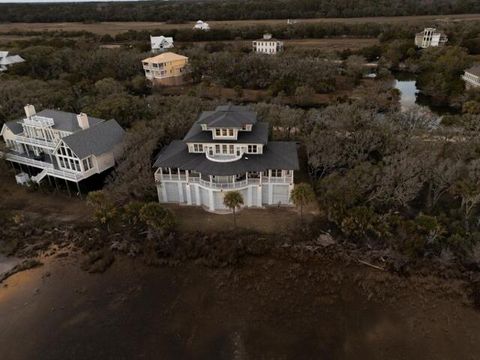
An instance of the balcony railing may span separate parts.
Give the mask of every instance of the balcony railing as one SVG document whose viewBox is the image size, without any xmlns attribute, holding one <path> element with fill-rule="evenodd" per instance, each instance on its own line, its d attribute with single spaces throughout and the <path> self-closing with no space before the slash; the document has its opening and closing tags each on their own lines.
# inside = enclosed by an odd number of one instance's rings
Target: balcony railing
<svg viewBox="0 0 480 360">
<path fill-rule="evenodd" d="M 248 185 L 273 184 L 289 184 L 293 183 L 293 177 L 292 175 L 280 177 L 270 177 L 266 176 L 256 177 L 251 177 L 233 182 L 216 182 L 214 178 L 212 181 L 204 179 L 197 175 L 188 177 L 184 174 L 167 174 L 155 173 L 155 182 L 160 183 L 163 181 L 178 181 L 192 183 L 197 183 L 208 188 L 221 189 L 234 189 L 243 187 Z"/>
<path fill-rule="evenodd" d="M 44 169 L 48 168 L 49 169 L 54 169 L 54 165 L 51 163 L 43 161 L 41 161 L 29 158 L 25 156 L 18 155 L 6 152 L 6 153 L 2 154 L 4 155 L 5 160 L 12 161 L 26 165 L 31 165 L 31 166 L 40 168 Z"/>
<path fill-rule="evenodd" d="M 57 141 L 50 141 L 32 138 L 21 135 L 16 135 L 16 141 L 20 143 L 39 146 L 51 149 L 54 149 L 58 143 L 58 139 Z"/>
<path fill-rule="evenodd" d="M 72 181 L 77 182 L 82 180 L 90 176 L 94 172 L 93 169 L 83 173 L 79 172 L 70 171 L 61 169 L 56 169 L 52 163 L 43 161 L 36 160 L 25 156 L 10 153 L 6 152 L 8 153 L 3 153 L 5 160 L 11 161 L 22 164 L 42 169 L 47 170 L 47 175 Z M 0 155 L 2 155 L 1 151 Z"/>
<path fill-rule="evenodd" d="M 244 153 L 234 154 L 210 154 L 206 151 L 206 156 L 208 160 L 216 162 L 231 162 L 236 161 L 242 158 L 243 154 Z"/>
<path fill-rule="evenodd" d="M 51 118 L 41 116 L 37 115 L 34 115 L 29 118 L 25 118 L 23 122 L 27 125 L 36 126 L 46 127 L 50 127 L 54 125 L 54 120 Z"/>
</svg>

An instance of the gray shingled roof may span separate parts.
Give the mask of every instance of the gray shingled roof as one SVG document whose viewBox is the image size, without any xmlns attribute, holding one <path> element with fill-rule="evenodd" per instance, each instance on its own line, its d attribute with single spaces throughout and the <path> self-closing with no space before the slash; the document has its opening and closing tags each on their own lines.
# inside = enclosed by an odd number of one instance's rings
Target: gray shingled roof
<svg viewBox="0 0 480 360">
<path fill-rule="evenodd" d="M 115 145 L 119 144 L 122 140 L 125 132 L 115 120 L 109 120 L 90 127 L 85 130 L 77 132 L 62 139 L 80 159 L 93 155 L 100 155 L 112 150 Z"/>
<path fill-rule="evenodd" d="M 46 117 L 54 119 L 54 124 L 53 128 L 56 129 L 66 131 L 73 132 L 81 130 L 78 124 L 77 114 L 55 110 L 46 109 L 37 113 L 37 115 Z M 100 123 L 104 121 L 104 120 L 88 116 L 90 127 Z"/>
<path fill-rule="evenodd" d="M 240 174 L 250 171 L 264 171 L 270 169 L 298 170 L 299 166 L 297 152 L 296 143 L 292 142 L 270 142 L 264 149 L 264 153 L 256 155 L 245 155 L 239 160 L 232 162 L 224 163 L 220 163 L 208 160 L 205 154 L 188 153 L 187 145 L 182 141 L 173 141 L 171 144 L 164 148 L 158 156 L 153 167 L 168 167 L 179 168 L 183 170 L 193 170 L 205 174 L 222 176 Z"/>
<path fill-rule="evenodd" d="M 54 124 L 53 128 L 64 131 L 73 132 L 83 130 L 78 126 L 77 114 L 62 111 L 46 109 L 37 113 L 37 115 L 54 119 Z M 23 132 L 23 129 L 21 123 L 23 121 L 23 117 L 19 119 L 10 121 L 4 124 L 15 134 L 19 134 Z M 94 126 L 104 121 L 104 120 L 89 116 L 88 117 L 90 126 Z"/>
<path fill-rule="evenodd" d="M 480 76 L 480 64 L 477 64 L 466 70 L 464 71 L 467 73 L 468 73 L 472 74 L 476 76 Z"/>
<path fill-rule="evenodd" d="M 4 125 L 9 129 L 16 135 L 17 135 L 23 132 L 23 128 L 21 124 L 20 125 L 20 120 L 15 120 L 4 123 L 6 124 Z"/>
<path fill-rule="evenodd" d="M 247 106 L 223 105 L 218 107 L 213 111 L 206 111 L 202 113 L 196 123 L 201 124 L 205 124 L 211 127 L 220 127 L 227 128 L 231 127 L 236 128 L 240 128 L 248 124 L 255 124 L 257 119 L 257 114 L 249 109 Z"/>
<path fill-rule="evenodd" d="M 268 136 L 269 128 L 268 123 L 260 122 L 252 126 L 252 131 L 243 131 L 239 132 L 237 140 L 213 140 L 211 131 L 202 131 L 200 124 L 195 123 L 186 135 L 182 141 L 188 142 L 205 143 L 242 143 L 267 144 L 268 140 Z"/>
</svg>

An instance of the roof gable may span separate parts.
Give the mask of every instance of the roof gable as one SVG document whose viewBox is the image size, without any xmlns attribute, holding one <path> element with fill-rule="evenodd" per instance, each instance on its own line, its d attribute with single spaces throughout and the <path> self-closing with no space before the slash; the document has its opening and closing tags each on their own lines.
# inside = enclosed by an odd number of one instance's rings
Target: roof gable
<svg viewBox="0 0 480 360">
<path fill-rule="evenodd" d="M 93 155 L 97 156 L 113 150 L 114 146 L 122 142 L 125 132 L 115 120 L 109 120 L 90 127 L 82 131 L 77 132 L 62 139 L 65 144 L 81 159 Z"/>
<path fill-rule="evenodd" d="M 150 36 L 151 41 L 151 45 L 152 49 L 155 49 L 160 48 L 161 45 L 173 45 L 173 37 L 166 37 L 162 35 L 163 36 L 159 36 L 153 37 L 155 36 Z"/>
</svg>

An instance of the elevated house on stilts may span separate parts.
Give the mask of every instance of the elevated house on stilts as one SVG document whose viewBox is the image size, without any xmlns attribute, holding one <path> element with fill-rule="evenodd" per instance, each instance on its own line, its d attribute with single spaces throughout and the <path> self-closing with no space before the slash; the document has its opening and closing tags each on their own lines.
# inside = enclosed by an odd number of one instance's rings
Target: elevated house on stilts
<svg viewBox="0 0 480 360">
<path fill-rule="evenodd" d="M 115 120 L 104 120 L 92 117 L 83 113 L 77 114 L 53 110 L 43 110 L 37 113 L 33 105 L 26 105 L 25 110 L 25 117 L 4 124 L 0 133 L 5 143 L 5 149 L 3 157 L 22 172 L 22 176 L 17 176 L 17 182 L 25 182 L 29 181 L 40 184 L 43 180 L 56 185 L 58 180 L 64 181 L 70 193 L 70 185 L 74 185 L 80 194 L 80 182 L 105 171 L 115 166 L 116 160 L 120 155 L 121 149 L 121 143 L 125 132 Z"/>
</svg>

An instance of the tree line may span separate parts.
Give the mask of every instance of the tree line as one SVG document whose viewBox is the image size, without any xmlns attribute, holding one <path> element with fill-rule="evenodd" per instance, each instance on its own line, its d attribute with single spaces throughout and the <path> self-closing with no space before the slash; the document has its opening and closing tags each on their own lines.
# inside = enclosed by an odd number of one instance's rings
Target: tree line
<svg viewBox="0 0 480 360">
<path fill-rule="evenodd" d="M 480 12 L 480 4 L 475 0 L 449 0 L 432 2 L 427 0 L 401 0 L 393 2 L 389 0 L 362 0 L 353 2 L 348 0 L 324 0 L 320 1 L 302 0 L 247 0 L 219 1 L 177 1 L 163 2 L 151 1 L 122 3 L 40 4 L 8 4 L 0 5 L 0 22 L 56 22 L 117 21 L 163 21 L 176 22 L 191 21 L 200 19 L 209 20 L 285 19 L 292 18 L 338 17 L 395 16 L 469 13 Z"/>
</svg>

